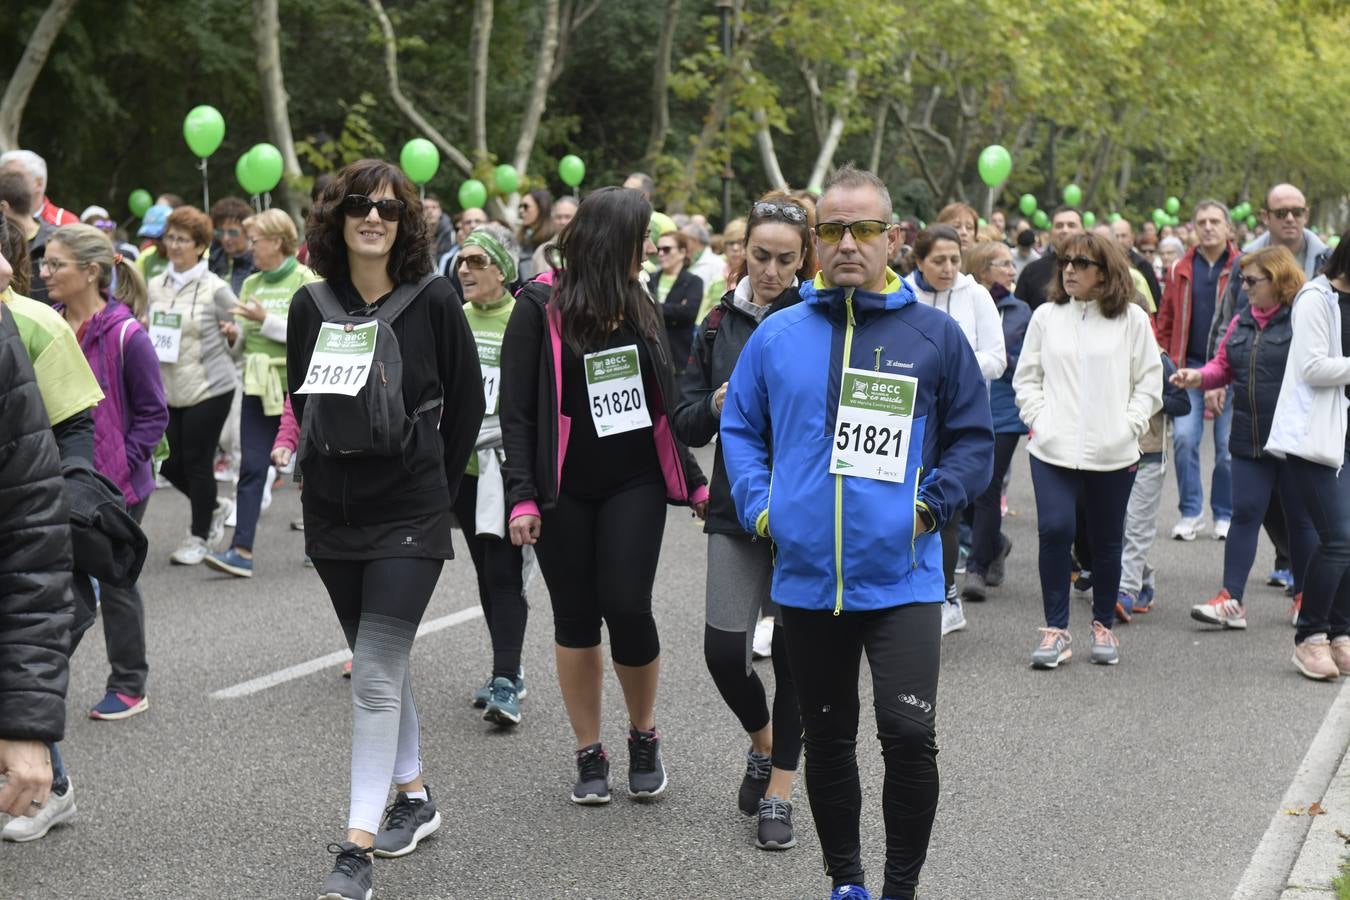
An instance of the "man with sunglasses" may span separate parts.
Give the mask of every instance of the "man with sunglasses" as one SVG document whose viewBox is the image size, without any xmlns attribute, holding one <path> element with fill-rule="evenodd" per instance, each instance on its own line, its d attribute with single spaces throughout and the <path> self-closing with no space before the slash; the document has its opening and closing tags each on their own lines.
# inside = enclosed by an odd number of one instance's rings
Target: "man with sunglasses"
<svg viewBox="0 0 1350 900">
<path fill-rule="evenodd" d="M 1208 338 L 1212 321 L 1223 315 L 1218 307 L 1232 277 L 1228 266 L 1239 254 L 1229 238 L 1231 224 L 1226 206 L 1218 200 L 1203 200 L 1196 204 L 1193 223 L 1199 242 L 1178 260 L 1166 284 L 1154 328 L 1159 344 L 1172 360 L 1183 361 L 1186 368 L 1200 368 L 1208 361 L 1211 352 Z M 1203 435 L 1206 407 L 1212 411 L 1215 463 L 1211 483 L 1210 501 L 1215 540 L 1226 540 L 1232 512 L 1231 491 L 1231 467 L 1228 449 L 1232 415 L 1231 405 L 1225 402 L 1227 388 L 1206 395 L 1198 389 L 1190 390 L 1191 413 L 1175 420 L 1174 445 L 1180 516 L 1171 533 L 1174 540 L 1192 541 L 1207 528 L 1203 517 L 1204 495 L 1200 465 L 1200 445 Z"/>
<path fill-rule="evenodd" d="M 832 175 L 817 206 L 816 248 L 822 270 L 813 281 L 799 286 L 802 302 L 772 314 L 752 333 L 730 379 L 720 421 L 721 445 L 738 517 L 744 529 L 776 543 L 772 596 L 781 606 L 788 656 L 798 688 L 806 755 L 806 787 L 834 897 L 867 900 L 859 834 L 862 802 L 855 749 L 860 713 L 858 684 L 862 654 L 867 654 L 886 771 L 883 799 L 887 844 L 883 898 L 914 898 L 939 798 L 935 732 L 941 613 L 945 592 L 940 531 L 949 518 L 985 489 L 992 474 L 993 438 L 988 394 L 974 352 L 955 319 L 922 303 L 887 265 L 901 239 L 886 186 L 875 175 L 848 165 Z"/>
</svg>

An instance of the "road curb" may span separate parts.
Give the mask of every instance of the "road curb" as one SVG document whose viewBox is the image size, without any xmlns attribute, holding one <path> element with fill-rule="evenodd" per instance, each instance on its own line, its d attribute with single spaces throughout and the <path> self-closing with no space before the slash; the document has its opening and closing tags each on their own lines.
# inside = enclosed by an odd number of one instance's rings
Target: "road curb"
<svg viewBox="0 0 1350 900">
<path fill-rule="evenodd" d="M 1350 834 L 1350 718 L 1350 679 L 1342 679 L 1337 694 L 1234 893 L 1233 900 L 1323 900 L 1335 897 L 1331 882 L 1347 849 L 1346 842 L 1335 834 L 1337 830 Z M 1308 810 L 1317 802 L 1326 813 L 1309 817 Z"/>
</svg>

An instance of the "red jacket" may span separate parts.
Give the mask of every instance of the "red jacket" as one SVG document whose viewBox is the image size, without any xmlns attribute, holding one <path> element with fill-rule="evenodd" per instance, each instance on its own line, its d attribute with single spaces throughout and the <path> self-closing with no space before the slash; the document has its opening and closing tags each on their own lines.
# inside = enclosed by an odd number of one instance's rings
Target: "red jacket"
<svg viewBox="0 0 1350 900">
<path fill-rule="evenodd" d="M 1200 247 L 1196 246 L 1187 251 L 1175 264 L 1163 290 L 1162 301 L 1154 324 L 1155 334 L 1159 344 L 1168 355 L 1180 365 L 1186 361 L 1192 317 L 1191 299 L 1194 258 Z M 1231 270 L 1231 263 L 1239 254 L 1239 249 L 1229 241 L 1226 246 L 1229 264 L 1222 267 L 1218 279 L 1216 293 L 1216 311 L 1218 307 L 1218 300 L 1224 293 Z"/>
<path fill-rule="evenodd" d="M 44 195 L 42 208 L 38 211 L 38 218 L 54 227 L 59 227 L 69 224 L 76 224 L 80 221 L 73 213 L 57 206 Z"/>
</svg>

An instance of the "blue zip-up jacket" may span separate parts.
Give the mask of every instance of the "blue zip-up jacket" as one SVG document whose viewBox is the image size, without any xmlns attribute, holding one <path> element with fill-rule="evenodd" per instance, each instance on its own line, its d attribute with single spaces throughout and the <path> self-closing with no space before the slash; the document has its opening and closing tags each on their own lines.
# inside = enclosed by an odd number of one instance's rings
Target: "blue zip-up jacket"
<svg viewBox="0 0 1350 900">
<path fill-rule="evenodd" d="M 1007 433 L 1026 434 L 1028 429 L 1021 420 L 1011 383 L 1031 316 L 1030 306 L 1010 293 L 1000 285 L 995 285 L 991 292 L 1001 316 L 1007 359 L 1007 366 L 1002 376 L 990 384 L 991 411 L 995 433 Z"/>
<path fill-rule="evenodd" d="M 993 436 L 988 395 L 976 358 L 960 326 L 947 314 L 918 303 L 911 290 L 889 271 L 886 293 L 823 287 L 820 279 L 799 288 L 803 302 L 769 316 L 751 336 L 732 374 L 721 417 L 720 440 L 739 520 L 745 530 L 772 537 L 777 548 L 771 594 L 777 602 L 798 608 L 864 611 L 945 599 L 939 530 L 946 521 L 983 491 L 992 477 Z M 918 382 L 904 483 L 828 474 L 845 359 L 851 368 L 913 376 Z M 926 511 L 933 527 L 915 538 L 916 510 Z"/>
</svg>

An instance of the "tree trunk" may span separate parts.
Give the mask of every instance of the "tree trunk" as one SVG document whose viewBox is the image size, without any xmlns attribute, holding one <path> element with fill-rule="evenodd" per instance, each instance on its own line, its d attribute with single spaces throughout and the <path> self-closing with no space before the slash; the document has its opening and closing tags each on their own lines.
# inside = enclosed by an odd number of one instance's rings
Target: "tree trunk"
<svg viewBox="0 0 1350 900">
<path fill-rule="evenodd" d="M 302 175 L 296 152 L 288 112 L 288 96 L 285 90 L 279 43 L 280 26 L 277 0 L 253 0 L 254 36 L 261 97 L 270 140 L 281 152 L 283 163 L 280 203 L 297 222 L 302 221 L 303 193 L 295 187 L 295 180 Z"/>
<path fill-rule="evenodd" d="M 783 175 L 775 150 L 766 112 L 763 108 L 757 108 L 754 113 L 754 118 L 757 125 L 756 140 L 767 180 L 773 188 L 784 191 L 788 190 L 788 184 Z"/>
<path fill-rule="evenodd" d="M 493 24 L 494 0 L 476 0 L 471 31 L 471 75 L 470 80 L 471 96 L 472 148 L 476 158 L 481 161 L 489 155 L 487 140 L 486 117 L 486 100 L 489 60 L 490 41 Z"/>
<path fill-rule="evenodd" d="M 31 35 L 0 99 L 0 152 L 18 148 L 19 131 L 28 98 L 58 36 L 79 0 L 51 0 Z"/>
<path fill-rule="evenodd" d="M 1117 207 L 1125 207 L 1128 196 L 1128 189 L 1131 181 L 1133 162 L 1133 153 L 1127 148 L 1123 151 L 1121 166 L 1117 182 L 1117 190 L 1116 203 Z"/>
<path fill-rule="evenodd" d="M 846 74 L 845 92 L 838 105 L 832 118 L 809 179 L 808 186 L 812 187 L 822 184 L 832 162 L 845 126 L 848 111 L 857 93 L 858 73 L 857 68 L 850 68 Z"/>
<path fill-rule="evenodd" d="M 664 148 L 669 129 L 669 104 L 667 87 L 670 70 L 674 35 L 679 16 L 680 0 L 667 0 L 654 70 L 652 93 L 652 114 L 651 129 L 644 157 L 649 163 L 659 155 Z"/>
<path fill-rule="evenodd" d="M 473 167 L 466 155 L 453 144 L 418 111 L 402 92 L 399 81 L 397 62 L 397 46 L 393 28 L 380 0 L 367 0 L 378 20 L 383 34 L 386 67 L 390 94 L 396 107 L 466 176 L 472 175 Z"/>
<path fill-rule="evenodd" d="M 515 151 L 513 163 L 518 172 L 524 173 L 527 169 L 546 101 L 558 43 L 559 25 L 559 0 L 547 0 L 544 4 L 544 30 L 537 47 L 536 69 L 530 97 L 525 110 Z"/>
<path fill-rule="evenodd" d="M 885 132 L 885 128 L 889 118 L 890 104 L 889 96 L 883 96 L 878 102 L 874 118 L 871 153 L 869 159 L 869 171 L 880 175 L 881 161 Z"/>
</svg>

